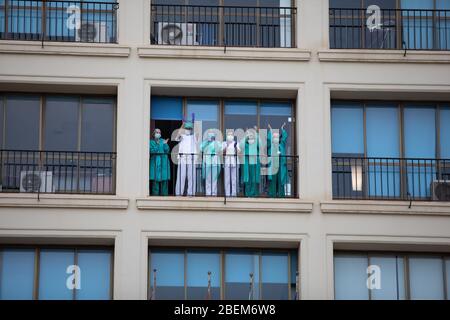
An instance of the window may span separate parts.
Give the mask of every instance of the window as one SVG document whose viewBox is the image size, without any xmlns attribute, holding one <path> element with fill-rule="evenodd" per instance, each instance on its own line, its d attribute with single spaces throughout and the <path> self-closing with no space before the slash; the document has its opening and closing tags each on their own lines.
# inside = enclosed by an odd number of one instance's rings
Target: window
<svg viewBox="0 0 450 320">
<path fill-rule="evenodd" d="M 109 98 L 57 95 L 30 95 L 6 94 L 0 102 L 0 120 L 5 119 L 1 124 L 5 124 L 5 135 L 0 142 L 0 147 L 9 150 L 20 150 L 35 151 L 39 150 L 50 151 L 73 151 L 110 152 L 115 151 L 115 98 Z M 43 114 L 43 121 L 41 121 L 41 114 Z M 40 137 L 42 131 L 42 142 Z"/>
<path fill-rule="evenodd" d="M 11 249 L 7 250 L 0 250 L 0 300 L 28 300 L 33 298 L 33 280 L 35 277 L 35 250 L 31 249 Z"/>
<path fill-rule="evenodd" d="M 29 300 L 33 299 L 46 300 L 71 300 L 92 299 L 107 300 L 112 298 L 112 267 L 113 251 L 108 248 L 91 248 L 87 247 L 73 248 L 44 247 L 28 248 L 17 248 L 1 247 L 0 252 L 0 300 Z M 77 280 L 70 281 L 75 274 L 79 275 L 79 287 L 76 286 Z M 73 269 L 74 266 L 79 268 L 79 273 Z"/>
<path fill-rule="evenodd" d="M 200 122 L 203 130 L 203 137 L 196 137 L 198 144 L 206 140 L 205 131 L 211 129 L 217 130 L 222 134 L 217 134 L 215 140 L 220 143 L 226 140 L 226 130 L 234 130 L 237 143 L 242 144 L 245 137 L 245 131 L 252 130 L 256 127 L 267 131 L 269 124 L 275 130 L 279 130 L 284 123 L 288 138 L 284 144 L 282 159 L 283 181 L 278 185 L 278 197 L 293 197 L 297 196 L 295 176 L 298 164 L 295 147 L 295 102 L 290 100 L 207 98 L 172 97 L 152 96 L 151 101 L 150 121 L 151 133 L 157 128 L 161 130 L 163 139 L 169 139 L 168 144 L 171 153 L 176 151 L 177 142 L 173 133 L 180 128 L 183 120 Z M 220 157 L 224 156 L 219 152 L 217 157 L 219 165 L 218 176 L 212 180 L 215 192 L 210 192 L 206 183 L 206 179 L 203 175 L 205 171 L 200 160 L 196 165 L 197 172 L 193 167 L 197 179 L 194 188 L 194 195 L 203 195 L 207 193 L 217 195 L 224 194 L 226 181 L 233 180 L 230 190 L 236 190 L 235 196 L 241 196 L 245 194 L 243 181 L 240 177 L 244 175 L 243 161 L 239 163 L 239 168 L 232 175 L 238 179 L 227 179 L 221 166 L 224 162 Z M 183 178 L 178 165 L 169 160 L 170 177 L 167 181 L 167 194 L 173 195 L 178 177 Z M 266 175 L 262 174 L 257 187 L 256 196 L 269 196 L 269 180 Z M 260 156 L 266 158 L 261 160 L 261 172 L 267 169 L 267 154 L 264 149 L 265 141 L 264 131 L 261 131 L 261 148 Z M 241 160 L 242 154 L 240 153 L 236 156 Z"/>
<path fill-rule="evenodd" d="M 46 99 L 45 112 L 45 122 L 44 145 L 46 150 L 59 151 L 73 151 L 78 149 L 78 135 L 79 113 L 79 99 L 76 97 L 51 96 Z"/>
<path fill-rule="evenodd" d="M 273 47 L 293 47 L 295 43 L 293 25 L 296 12 L 291 0 L 249 0 L 245 1 L 227 0 L 179 0 L 163 1 L 152 1 L 152 31 L 151 40 L 153 44 L 220 46 Z M 165 25 L 175 23 L 178 28 L 190 27 L 194 31 L 192 37 L 171 38 L 165 34 Z"/>
<path fill-rule="evenodd" d="M 5 113 L 6 122 L 5 123 L 6 128 L 5 133 L 5 148 L 9 150 L 39 150 L 40 116 L 40 99 L 38 96 L 16 95 L 9 95 L 6 100 Z"/>
<path fill-rule="evenodd" d="M 330 48 L 354 48 L 432 50 L 450 50 L 450 25 L 449 18 L 450 0 L 334 0 L 330 0 Z M 381 8 L 380 24 L 374 28 L 370 28 L 367 24 L 367 20 L 372 13 L 366 11 L 372 5 L 377 5 Z"/>
<path fill-rule="evenodd" d="M 419 299 L 449 299 L 450 297 L 445 290 L 444 279 L 448 279 L 448 257 L 435 254 L 404 254 L 373 252 L 335 252 L 334 259 L 334 275 L 335 299 L 392 300 Z M 372 289 L 367 284 L 370 275 L 372 279 Z M 380 283 L 375 279 L 378 274 Z"/>
<path fill-rule="evenodd" d="M 5 24 L 5 0 L 0 0 L 0 21 L 0 39 L 28 40 L 37 40 L 64 41 L 91 42 L 100 42 L 105 43 L 116 42 L 116 1 L 110 0 L 80 0 L 76 2 L 46 1 L 45 6 L 42 1 L 25 1 L 11 0 L 7 2 L 7 24 Z M 68 19 L 74 12 L 68 9 L 76 5 L 80 11 L 80 27 L 79 30 L 67 23 Z M 92 32 L 93 28 L 101 28 L 95 33 L 95 37 L 89 36 Z"/>
<path fill-rule="evenodd" d="M 403 103 L 364 101 L 358 102 L 332 101 L 332 108 L 331 112 L 332 124 L 333 180 L 333 192 L 335 197 L 344 198 L 349 197 L 368 198 L 400 198 L 429 199 L 431 195 L 431 185 L 434 180 L 445 178 L 447 167 L 446 161 L 448 138 L 446 119 L 448 118 L 448 105 L 439 103 Z"/>
<path fill-rule="evenodd" d="M 112 152 L 114 149 L 115 114 L 113 101 L 109 99 L 90 98 L 82 99 L 82 113 L 81 136 L 81 151 L 94 152 Z"/>
<path fill-rule="evenodd" d="M 411 299 L 427 299 L 440 300 L 444 299 L 445 294 L 444 291 L 444 282 L 443 263 L 442 258 L 438 257 L 434 258 L 432 257 L 411 257 L 409 260 L 409 266 Z"/>
<path fill-rule="evenodd" d="M 298 260 L 296 251 L 282 251 L 223 249 L 169 249 L 151 248 L 149 254 L 149 298 L 154 299 L 197 299 L 201 300 L 208 299 L 230 299 L 237 300 L 268 299 L 283 300 L 296 299 L 298 290 L 297 283 Z"/>
</svg>

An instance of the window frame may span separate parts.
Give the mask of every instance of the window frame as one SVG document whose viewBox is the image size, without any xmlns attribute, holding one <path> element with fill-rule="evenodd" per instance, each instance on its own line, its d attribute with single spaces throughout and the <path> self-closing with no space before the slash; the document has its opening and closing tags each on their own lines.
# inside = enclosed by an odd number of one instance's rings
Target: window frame
<svg viewBox="0 0 450 320">
<path fill-rule="evenodd" d="M 266 249 L 258 247 L 253 248 L 251 247 L 209 247 L 205 246 L 187 247 L 159 246 L 148 246 L 147 273 L 147 300 L 152 300 L 152 290 L 153 288 L 151 284 L 153 271 L 152 268 L 152 250 L 183 253 L 184 257 L 184 300 L 187 300 L 187 254 L 191 251 L 204 251 L 217 252 L 220 256 L 220 296 L 219 300 L 226 300 L 225 291 L 226 293 L 226 279 L 225 262 L 227 253 L 236 251 L 243 252 L 247 252 L 250 254 L 257 254 L 259 261 L 258 267 L 259 281 L 259 289 L 258 287 L 259 296 L 254 300 L 260 300 L 264 299 L 262 289 L 262 264 L 261 262 L 263 253 L 283 253 L 287 254 L 288 261 L 287 265 L 288 279 L 287 285 L 288 295 L 288 300 L 295 300 L 292 294 L 292 282 L 291 282 L 293 271 L 291 265 L 292 261 L 295 257 L 294 252 L 297 252 L 297 263 L 296 278 L 300 279 L 301 269 L 300 271 L 301 261 L 301 257 L 298 253 L 300 248 L 282 249 L 270 248 Z M 298 287 L 297 301 L 300 300 L 300 280 L 298 280 L 298 284 L 293 284 Z"/>
<path fill-rule="evenodd" d="M 370 257 L 394 257 L 403 259 L 404 274 L 405 296 L 405 300 L 411 300 L 411 290 L 410 263 L 409 258 L 438 258 L 442 261 L 443 277 L 443 300 L 450 300 L 449 288 L 447 288 L 447 280 L 450 276 L 446 271 L 446 262 L 450 262 L 450 253 L 423 252 L 423 251 L 416 252 L 402 251 L 382 251 L 371 250 L 367 251 L 353 250 L 333 250 L 333 287 L 334 299 L 336 299 L 336 289 L 335 282 L 336 276 L 335 272 L 334 259 L 337 255 L 356 255 L 360 256 L 363 255 L 367 256 L 367 267 L 370 266 Z M 373 300 L 372 297 L 371 290 L 367 288 L 368 292 L 369 300 Z"/>
<path fill-rule="evenodd" d="M 2 258 L 4 250 L 18 250 L 23 249 L 34 250 L 34 256 L 33 293 L 32 300 L 40 300 L 39 297 L 40 259 L 40 254 L 42 250 L 74 250 L 74 265 L 77 265 L 78 257 L 78 251 L 101 250 L 107 251 L 111 254 L 110 263 L 110 271 L 109 294 L 109 300 L 114 300 L 114 262 L 115 250 L 114 246 L 102 245 L 50 245 L 42 245 L 36 246 L 36 245 L 0 244 L 0 273 L 3 264 Z M 73 289 L 72 298 L 71 300 L 77 300 L 76 289 Z"/>
<path fill-rule="evenodd" d="M 46 102 L 49 97 L 71 97 L 79 99 L 78 106 L 77 146 L 76 150 L 66 151 L 69 152 L 77 152 L 90 153 L 81 150 L 82 120 L 83 122 L 83 101 L 86 99 L 111 99 L 111 103 L 113 112 L 112 135 L 112 140 L 111 153 L 115 153 L 117 149 L 117 95 L 101 94 L 97 95 L 89 94 L 85 95 L 81 94 L 63 93 L 41 93 L 7 92 L 0 92 L 0 99 L 3 99 L 3 119 L 4 123 L 3 128 L 3 141 L 0 141 L 0 150 L 5 150 L 6 134 L 6 108 L 8 96 L 18 95 L 19 96 L 38 96 L 40 101 L 39 138 L 39 146 L 38 150 L 29 150 L 32 151 L 43 151 L 41 152 L 60 151 L 58 150 L 48 150 L 44 148 L 45 142 L 45 129 L 46 119 L 45 119 L 47 108 Z M 97 151 L 101 153 L 103 151 Z"/>
</svg>

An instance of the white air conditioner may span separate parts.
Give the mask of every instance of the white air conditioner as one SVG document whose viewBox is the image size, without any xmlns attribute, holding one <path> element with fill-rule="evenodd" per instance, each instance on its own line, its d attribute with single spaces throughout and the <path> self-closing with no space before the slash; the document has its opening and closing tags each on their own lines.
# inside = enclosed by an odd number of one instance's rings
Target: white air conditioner
<svg viewBox="0 0 450 320">
<path fill-rule="evenodd" d="M 197 31 L 197 25 L 192 23 L 177 23 L 160 22 L 158 25 L 158 44 L 171 45 L 199 45 Z"/>
<path fill-rule="evenodd" d="M 80 28 L 76 30 L 76 41 L 79 42 L 108 43 L 109 28 L 106 22 L 84 22 L 80 24 Z"/>
<path fill-rule="evenodd" d="M 437 180 L 432 182 L 431 187 L 432 196 L 432 200 L 437 201 L 450 201 L 450 180 Z"/>
<path fill-rule="evenodd" d="M 41 193 L 53 193 L 53 173 L 50 171 L 21 171 L 20 176 L 20 192 L 36 193 L 40 192 Z"/>
</svg>

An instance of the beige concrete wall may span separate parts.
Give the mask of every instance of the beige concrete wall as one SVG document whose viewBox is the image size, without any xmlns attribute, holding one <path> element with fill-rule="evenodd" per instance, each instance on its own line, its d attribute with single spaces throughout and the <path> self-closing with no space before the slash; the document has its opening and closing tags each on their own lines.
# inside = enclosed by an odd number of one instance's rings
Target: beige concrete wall
<svg viewBox="0 0 450 320">
<path fill-rule="evenodd" d="M 120 1 L 119 18 L 119 45 L 46 44 L 0 41 L 0 89 L 26 89 L 27 85 L 45 91 L 74 89 L 80 91 L 101 86 L 117 92 L 118 105 L 117 120 L 117 197 L 45 196 L 39 201 L 31 196 L 0 194 L 0 242 L 46 241 L 53 243 L 75 242 L 95 243 L 100 240 L 115 244 L 114 299 L 146 299 L 148 242 L 154 245 L 170 240 L 201 245 L 241 245 L 300 248 L 301 299 L 333 299 L 333 246 L 343 243 L 377 244 L 383 249 L 395 244 L 411 250 L 450 250 L 450 204 L 413 203 L 413 208 L 408 210 L 408 203 L 332 202 L 331 176 L 330 96 L 340 92 L 354 92 L 364 96 L 385 96 L 392 92 L 411 98 L 439 96 L 450 101 L 450 53 L 411 53 L 404 57 L 402 52 L 364 52 L 328 50 L 328 0 L 298 0 L 299 9 L 297 30 L 299 49 L 228 49 L 225 55 L 222 49 L 192 48 L 162 48 L 149 46 L 149 0 Z M 230 200 L 226 208 L 221 198 L 216 201 L 184 199 L 183 202 L 148 198 L 148 142 L 151 93 L 160 90 L 176 93 L 183 89 L 191 89 L 208 95 L 220 92 L 239 96 L 249 94 L 297 96 L 297 149 L 300 155 L 300 199 L 289 202 L 282 200 L 253 201 L 249 200 Z"/>
</svg>

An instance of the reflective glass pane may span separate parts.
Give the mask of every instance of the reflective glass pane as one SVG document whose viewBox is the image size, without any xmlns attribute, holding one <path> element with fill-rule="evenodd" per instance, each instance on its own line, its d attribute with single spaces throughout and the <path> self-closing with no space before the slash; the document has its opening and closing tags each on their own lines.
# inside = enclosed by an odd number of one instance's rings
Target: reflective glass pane
<svg viewBox="0 0 450 320">
<path fill-rule="evenodd" d="M 382 257 L 378 256 L 372 256 L 369 263 L 373 266 L 378 266 L 380 272 L 379 274 L 381 281 L 379 289 L 375 288 L 371 290 L 371 299 L 376 300 L 405 300 L 405 286 L 404 271 L 403 258 L 398 258 L 395 256 L 386 256 Z"/>
<path fill-rule="evenodd" d="M 185 259 L 183 251 L 169 251 L 151 250 L 150 259 L 150 287 L 151 292 L 150 297 L 153 295 L 152 299 L 166 300 L 164 299 L 185 299 L 184 286 L 185 278 L 184 280 L 185 264 L 184 259 Z M 156 278 L 156 288 L 154 285 Z"/>
<path fill-rule="evenodd" d="M 220 255 L 218 252 L 199 251 L 189 251 L 187 254 L 187 298 L 191 300 L 195 299 L 200 300 L 209 299 L 216 300 L 220 299 L 220 278 L 221 280 Z M 210 271 L 211 287 L 210 295 L 208 292 L 208 273 Z"/>
<path fill-rule="evenodd" d="M 418 257 L 410 257 L 409 260 L 410 287 L 411 295 L 411 299 L 428 299 L 439 300 L 444 299 L 444 289 L 443 266 L 442 258 Z"/>
<path fill-rule="evenodd" d="M 288 300 L 290 288 L 290 280 L 288 272 L 289 270 L 289 261 L 287 253 L 269 253 L 267 252 L 262 254 L 261 264 L 262 298 L 272 300 Z"/>
<path fill-rule="evenodd" d="M 7 96 L 6 105 L 6 135 L 5 148 L 9 150 L 38 150 L 39 146 L 40 109 L 40 98 L 37 96 Z"/>
<path fill-rule="evenodd" d="M 333 103 L 331 112 L 332 126 L 332 150 L 333 154 L 341 153 L 348 154 L 364 154 L 363 111 L 361 104 L 347 103 Z"/>
<path fill-rule="evenodd" d="M 257 253 L 248 252 L 242 251 L 244 252 L 235 251 L 237 252 L 228 252 L 225 256 L 225 295 L 226 299 L 244 300 L 255 299 L 259 299 L 259 281 L 260 277 L 259 272 L 260 265 L 259 264 L 260 255 Z M 253 277 L 253 288 L 251 285 L 251 280 L 250 273 Z"/>
<path fill-rule="evenodd" d="M 256 101 L 233 101 L 225 101 L 225 113 L 224 117 L 225 121 L 225 129 L 240 129 L 244 130 L 244 131 L 257 125 L 257 106 L 258 106 Z"/>
<path fill-rule="evenodd" d="M 209 129 L 220 129 L 219 120 L 218 122 L 219 116 L 219 101 L 197 100 L 188 100 L 187 103 L 185 119 L 195 119 L 196 122 L 201 120 L 202 126 L 202 131 L 204 132 Z"/>
<path fill-rule="evenodd" d="M 111 263 L 112 253 L 108 250 L 80 250 L 78 253 L 78 263 L 81 273 L 81 289 L 76 290 L 76 298 L 79 300 L 109 300 L 111 297 Z"/>
<path fill-rule="evenodd" d="M 183 116 L 182 113 L 182 109 L 183 103 L 182 98 L 174 97 L 165 97 L 153 96 L 151 99 L 151 120 L 182 120 Z"/>
<path fill-rule="evenodd" d="M 34 279 L 35 261 L 35 250 L 31 249 L 5 249 L 0 252 L 0 300 L 29 300 L 33 298 Z"/>
<path fill-rule="evenodd" d="M 45 249 L 40 252 L 39 284 L 39 299 L 44 300 L 72 300 L 74 292 L 71 288 L 67 286 L 67 281 L 71 274 L 67 274 L 67 268 L 74 265 L 74 250 Z"/>
<path fill-rule="evenodd" d="M 440 137 L 441 151 L 440 149 L 441 158 L 450 159 L 450 104 L 449 106 L 441 107 L 440 112 Z"/>
<path fill-rule="evenodd" d="M 73 97 L 51 96 L 46 97 L 45 112 L 44 145 L 46 150 L 53 151 L 78 151 L 78 140 L 79 98 Z"/>
<path fill-rule="evenodd" d="M 114 139 L 115 116 L 114 115 L 115 111 L 113 101 L 110 99 L 83 99 L 82 112 L 82 130 L 81 134 L 82 138 L 81 143 L 81 150 L 91 152 L 112 152 L 114 149 L 113 143 Z"/>
<path fill-rule="evenodd" d="M 334 275 L 335 297 L 336 300 L 369 300 L 369 292 L 367 286 L 367 282 L 368 276 L 367 272 L 368 262 L 367 256 L 363 255 L 357 255 L 335 254 L 334 261 Z"/>
</svg>

